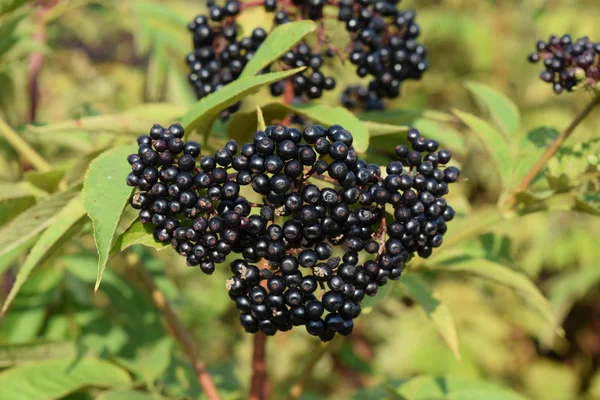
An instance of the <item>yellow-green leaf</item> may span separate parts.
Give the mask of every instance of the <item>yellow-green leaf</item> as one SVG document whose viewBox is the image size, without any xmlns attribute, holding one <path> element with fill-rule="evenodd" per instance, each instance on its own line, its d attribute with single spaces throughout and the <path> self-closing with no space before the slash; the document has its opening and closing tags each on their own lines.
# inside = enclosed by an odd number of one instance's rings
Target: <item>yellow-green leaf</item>
<svg viewBox="0 0 600 400">
<path fill-rule="evenodd" d="M 455 324 L 451 314 L 446 305 L 442 303 L 437 294 L 422 280 L 417 276 L 413 274 L 405 274 L 399 281 L 406 294 L 422 307 L 428 317 L 432 322 L 438 333 L 453 353 L 457 360 L 460 360 L 460 355 L 458 337 Z"/>
</svg>

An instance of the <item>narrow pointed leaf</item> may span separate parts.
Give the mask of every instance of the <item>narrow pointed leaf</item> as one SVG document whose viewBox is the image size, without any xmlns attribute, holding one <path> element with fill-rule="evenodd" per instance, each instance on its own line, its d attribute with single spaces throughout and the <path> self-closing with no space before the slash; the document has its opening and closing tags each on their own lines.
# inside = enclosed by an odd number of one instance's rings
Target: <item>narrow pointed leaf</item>
<svg viewBox="0 0 600 400">
<path fill-rule="evenodd" d="M 227 85 L 221 89 L 203 98 L 193 106 L 189 111 L 182 119 L 182 124 L 185 128 L 188 134 L 195 130 L 202 134 L 206 134 L 210 128 L 210 122 L 214 120 L 219 114 L 223 110 L 233 105 L 245 97 L 255 93 L 263 87 L 291 76 L 303 70 L 304 67 L 286 71 L 266 74 L 237 80 Z"/>
<path fill-rule="evenodd" d="M 26 213 L 22 213 L 8 224 L 3 227 L 0 231 L 0 265 L 4 257 L 9 255 L 13 256 L 15 255 L 11 252 L 41 232 L 54 222 L 59 211 L 63 209 L 70 200 L 78 194 L 75 192 L 65 192 L 44 200 L 29 209 Z"/>
<path fill-rule="evenodd" d="M 454 114 L 470 128 L 479 138 L 485 147 L 490 157 L 492 162 L 502 181 L 506 183 L 508 179 L 512 176 L 512 159 L 509 145 L 504 136 L 497 130 L 487 122 L 469 113 L 454 110 Z"/>
<path fill-rule="evenodd" d="M 171 246 L 169 244 L 161 243 L 154 240 L 153 233 L 153 228 L 146 224 L 142 224 L 137 218 L 115 241 L 111 251 L 111 255 L 115 255 L 129 247 L 134 245 L 139 244 L 159 250 L 163 250 Z"/>
<path fill-rule="evenodd" d="M 496 126 L 509 138 L 514 136 L 518 130 L 520 122 L 519 110 L 513 101 L 503 94 L 484 84 L 473 82 L 468 82 L 465 86 L 470 91 L 480 104 L 490 115 Z"/>
<path fill-rule="evenodd" d="M 438 333 L 453 353 L 457 360 L 461 359 L 460 355 L 457 330 L 454 321 L 450 312 L 446 305 L 442 303 L 437 294 L 422 280 L 418 276 L 411 274 L 405 274 L 399 281 L 406 294 L 422 307 L 428 317 L 432 322 Z"/>
<path fill-rule="evenodd" d="M 257 106 L 256 111 L 257 109 L 257 130 L 263 130 L 263 132 L 266 128 L 266 125 L 263 114 L 261 108 Z"/>
<path fill-rule="evenodd" d="M 102 154 L 91 163 L 85 179 L 83 191 L 84 208 L 93 222 L 94 237 L 99 257 L 98 272 L 96 290 L 99 285 L 114 241 L 115 233 L 121 219 L 122 213 L 133 190 L 125 184 L 125 179 L 128 173 L 129 167 L 126 159 L 128 155 L 136 152 L 137 146 L 121 146 L 110 150 Z"/>
<path fill-rule="evenodd" d="M 509 288 L 513 290 L 525 300 L 529 305 L 543 316 L 546 321 L 554 327 L 556 326 L 556 321 L 549 302 L 535 285 L 523 274 L 486 259 L 480 258 L 457 257 L 442 261 L 434 266 L 427 266 L 431 268 L 441 271 L 463 273 L 479 277 L 491 281 Z"/>
<path fill-rule="evenodd" d="M 313 21 L 307 20 L 284 24 L 279 26 L 270 33 L 252 58 L 248 63 L 241 74 L 241 78 L 249 77 L 255 75 L 269 65 L 276 61 L 306 36 L 316 30 L 316 25 Z"/>
<path fill-rule="evenodd" d="M 30 274 L 40 261 L 46 258 L 50 251 L 63 240 L 73 235 L 77 232 L 70 230 L 79 222 L 84 220 L 85 214 L 83 207 L 81 196 L 77 196 L 70 201 L 56 216 L 53 222 L 41 235 L 31 250 L 25 261 L 19 270 L 16 280 L 9 293 L 3 305 L 0 313 L 4 315 Z"/>
</svg>

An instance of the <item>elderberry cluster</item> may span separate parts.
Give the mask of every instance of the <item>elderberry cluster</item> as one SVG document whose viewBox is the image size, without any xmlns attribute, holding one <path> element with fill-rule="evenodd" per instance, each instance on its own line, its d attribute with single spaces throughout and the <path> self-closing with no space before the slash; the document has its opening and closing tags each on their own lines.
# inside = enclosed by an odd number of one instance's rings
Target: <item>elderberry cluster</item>
<svg viewBox="0 0 600 400">
<path fill-rule="evenodd" d="M 235 141 L 230 141 L 212 155 L 201 156 L 200 145 L 195 142 L 182 142 L 183 128 L 177 124 L 166 129 L 158 125 L 153 126 L 149 135 L 138 137 L 139 151 L 128 158 L 132 171 L 127 178 L 127 184 L 138 188 L 130 203 L 140 210 L 140 222 L 154 226 L 154 239 L 160 242 L 168 242 L 192 265 L 209 274 L 232 253 L 241 255 L 229 265 L 233 275 L 225 284 L 240 313 L 240 321 L 245 330 L 253 333 L 261 331 L 269 335 L 303 325 L 309 333 L 326 341 L 338 334 L 347 335 L 353 330 L 353 320 L 361 313 L 361 302 L 366 295 L 373 296 L 387 281 L 399 278 L 405 265 L 415 253 L 426 258 L 442 244 L 447 222 L 453 219 L 454 211 L 443 198 L 448 192 L 448 185 L 458 179 L 459 171 L 454 167 L 445 167 L 452 157 L 448 150 L 438 150 L 438 142 L 422 138 L 417 130 L 412 129 L 407 133 L 412 148 L 400 145 L 395 149 L 398 160 L 387 165 L 384 172 L 379 166 L 360 159 L 354 149 L 352 134 L 337 124 L 326 129 L 318 125 L 308 126 L 301 130 L 278 125 L 257 132 L 251 142 L 239 147 Z M 263 200 L 256 204 L 245 199 L 252 192 Z"/>
<path fill-rule="evenodd" d="M 227 84 L 238 78 L 247 63 L 253 56 L 255 52 L 266 38 L 267 34 L 263 28 L 256 28 L 249 37 L 239 38 L 238 29 L 234 17 L 240 13 L 240 3 L 236 0 L 228 0 L 224 7 L 210 5 L 209 16 L 199 15 L 187 26 L 193 34 L 194 51 L 187 56 L 187 62 L 190 68 L 189 80 L 195 91 L 197 98 L 200 99 L 220 89 Z M 240 108 L 239 102 L 229 108 L 222 111 L 220 116 L 222 120 L 226 120 L 231 114 Z"/>
<path fill-rule="evenodd" d="M 538 41 L 535 52 L 529 55 L 529 62 L 536 63 L 542 60 L 546 69 L 540 75 L 540 79 L 553 85 L 553 89 L 556 94 L 560 94 L 565 90 L 569 92 L 574 90 L 576 86 L 583 81 L 584 85 L 594 87 L 600 80 L 600 43 L 591 42 L 588 37 L 583 37 L 574 41 L 569 34 L 561 36 L 550 35 L 548 42 Z"/>
<path fill-rule="evenodd" d="M 381 111 L 385 110 L 385 104 L 375 93 L 370 91 L 366 87 L 355 85 L 353 85 L 346 88 L 341 95 L 341 102 L 344 107 L 350 109 L 350 110 L 357 109 L 368 111 Z"/>
<path fill-rule="evenodd" d="M 368 86 L 369 95 L 377 99 L 394 98 L 400 95 L 401 85 L 404 80 L 419 79 L 428 68 L 427 53 L 426 47 L 416 42 L 421 30 L 415 21 L 416 13 L 412 10 L 400 12 L 397 8 L 398 0 L 340 0 L 338 19 L 346 23 L 346 28 L 353 38 L 352 47 L 349 59 L 356 67 L 357 75 L 361 77 L 373 77 Z"/>
</svg>

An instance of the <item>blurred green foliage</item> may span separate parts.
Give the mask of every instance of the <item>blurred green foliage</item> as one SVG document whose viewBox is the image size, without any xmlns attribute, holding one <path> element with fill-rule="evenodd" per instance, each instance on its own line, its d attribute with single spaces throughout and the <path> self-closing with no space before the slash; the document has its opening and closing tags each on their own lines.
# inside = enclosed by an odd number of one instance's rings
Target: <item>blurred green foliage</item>
<svg viewBox="0 0 600 400">
<path fill-rule="evenodd" d="M 269 340 L 267 361 L 275 399 L 285 398 L 313 354 L 321 352 L 302 399 L 475 399 L 600 400 L 600 232 L 599 111 L 584 121 L 512 210 L 502 207 L 507 197 L 547 147 L 593 97 L 588 93 L 555 96 L 525 59 L 538 38 L 566 32 L 600 41 L 600 4 L 595 0 L 404 0 L 400 6 L 416 8 L 431 67 L 422 81 L 407 83 L 402 97 L 390 103 L 388 111 L 360 115 L 369 160 L 385 164 L 399 138 L 398 126 L 411 124 L 453 150 L 467 180 L 453 188 L 450 198 L 461 218 L 452 225 L 447 244 L 428 261 L 418 260 L 408 266 L 407 278 L 381 293 L 360 319 L 353 335 L 326 348 L 298 329 Z M 0 325 L 0 399 L 202 399 L 202 391 L 186 355 L 163 326 L 160 313 L 141 284 L 137 269 L 143 265 L 153 276 L 200 345 L 200 351 L 225 399 L 245 398 L 250 375 L 251 339 L 239 326 L 236 312 L 223 287 L 228 274 L 223 267 L 210 278 L 187 266 L 173 252 L 128 245 L 145 242 L 143 230 L 120 236 L 135 218 L 127 208 L 123 216 L 109 204 L 102 218 L 115 214 L 116 245 L 105 244 L 104 257 L 112 250 L 99 291 L 94 293 L 98 263 L 92 224 L 82 211 L 80 192 L 89 163 L 109 148 L 128 144 L 149 126 L 202 115 L 187 84 L 184 59 L 191 46 L 185 24 L 204 10 L 204 2 L 179 0 L 64 0 L 43 9 L 41 1 L 0 0 L 0 116 L 51 165 L 40 169 L 6 137 L 0 137 L 0 297 L 4 301 L 16 281 L 20 290 Z M 228 125 L 198 121 L 212 148 L 228 135 L 241 138 L 256 128 L 256 105 L 262 107 L 268 123 L 283 112 L 264 89 L 250 96 Z M 354 80 L 342 64 L 334 66 L 339 88 L 317 103 L 336 107 L 340 89 Z M 251 9 L 240 17 L 244 30 L 272 24 L 261 9 Z M 304 112 L 318 121 L 324 108 L 309 105 Z M 344 41 L 332 21 L 333 41 Z M 40 76 L 31 75 L 39 62 Z"/>
</svg>

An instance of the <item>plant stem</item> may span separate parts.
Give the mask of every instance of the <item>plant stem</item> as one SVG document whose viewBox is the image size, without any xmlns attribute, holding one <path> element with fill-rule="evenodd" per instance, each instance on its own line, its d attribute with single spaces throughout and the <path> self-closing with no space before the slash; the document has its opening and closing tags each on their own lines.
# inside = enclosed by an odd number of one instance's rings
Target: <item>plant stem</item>
<svg viewBox="0 0 600 400">
<path fill-rule="evenodd" d="M 52 169 L 49 163 L 45 160 L 0 117 L 0 136 L 4 137 L 11 146 L 28 161 L 30 162 L 33 167 L 42 172 L 47 172 Z"/>
<path fill-rule="evenodd" d="M 539 174 L 543 169 L 547 163 L 556 153 L 563 144 L 580 124 L 591 112 L 594 108 L 600 104 L 600 95 L 596 95 L 594 98 L 581 113 L 579 113 L 569 126 L 555 140 L 529 172 L 523 179 L 512 194 L 507 201 L 507 209 L 511 209 L 517 204 L 516 195 L 517 193 L 525 191 L 531 183 Z"/>
<path fill-rule="evenodd" d="M 249 400 L 265 400 L 269 397 L 268 388 L 268 379 L 266 367 L 266 342 L 267 338 L 265 334 L 259 331 L 254 335 L 253 342 L 253 355 L 251 363 L 252 374 Z M 263 258 L 259 263 L 259 268 L 262 269 L 268 268 L 268 262 Z M 266 281 L 264 281 L 260 284 L 266 288 Z"/>
<path fill-rule="evenodd" d="M 268 398 L 267 387 L 268 382 L 266 368 L 266 334 L 259 332 L 254 335 L 253 347 L 252 370 L 251 387 L 249 399 L 252 400 L 265 400 Z"/>
<path fill-rule="evenodd" d="M 292 386 L 290 390 L 290 394 L 287 400 L 295 400 L 299 399 L 303 392 L 306 385 L 310 379 L 312 374 L 313 370 L 318 362 L 328 351 L 332 341 L 324 343 L 320 343 L 319 349 L 313 353 L 303 370 L 299 378 L 296 383 Z"/>
<path fill-rule="evenodd" d="M 154 303 L 162 314 L 173 336 L 181 345 L 190 359 L 197 376 L 198 381 L 209 400 L 220 400 L 217 388 L 212 378 L 203 361 L 198 358 L 198 348 L 191 334 L 185 327 L 172 308 L 165 296 L 156 285 L 152 276 L 141 264 L 138 269 L 142 278 L 142 282 L 151 296 Z"/>
</svg>

